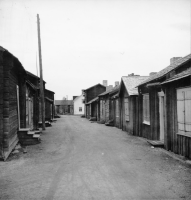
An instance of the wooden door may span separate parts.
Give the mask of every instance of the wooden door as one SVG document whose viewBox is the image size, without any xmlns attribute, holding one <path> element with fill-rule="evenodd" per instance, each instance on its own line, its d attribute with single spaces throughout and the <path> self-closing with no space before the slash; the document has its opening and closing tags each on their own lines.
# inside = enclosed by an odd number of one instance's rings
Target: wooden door
<svg viewBox="0 0 191 200">
<path fill-rule="evenodd" d="M 30 118 L 29 122 L 30 120 L 29 126 L 32 131 L 34 129 L 34 125 L 33 121 L 34 123 L 33 116 L 34 118 L 33 111 L 33 96 L 31 99 L 30 97 L 29 106 L 30 104 L 29 108 L 30 106 L 29 115 L 29 120 Z"/>
<path fill-rule="evenodd" d="M 159 113 L 160 117 L 159 115 L 160 120 L 159 118 L 160 122 L 160 140 L 163 141 L 164 141 L 164 120 L 165 122 L 164 116 L 164 112 L 165 114 L 164 109 L 164 94 L 163 92 L 159 92 L 158 94 L 159 98 Z"/>
<path fill-rule="evenodd" d="M 33 98 L 26 98 L 26 128 L 30 128 L 32 131 L 34 127 L 33 120 Z"/>
<path fill-rule="evenodd" d="M 26 128 L 29 128 L 29 99 L 30 98 L 26 97 Z"/>
<path fill-rule="evenodd" d="M 50 104 L 50 111 L 51 119 L 53 119 L 53 114 L 52 110 L 53 108 L 52 104 Z"/>
</svg>

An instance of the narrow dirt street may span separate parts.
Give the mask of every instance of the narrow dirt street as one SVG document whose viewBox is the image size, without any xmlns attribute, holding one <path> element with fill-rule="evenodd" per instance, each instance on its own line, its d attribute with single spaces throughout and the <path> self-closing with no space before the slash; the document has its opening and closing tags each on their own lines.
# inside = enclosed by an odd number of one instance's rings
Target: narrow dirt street
<svg viewBox="0 0 191 200">
<path fill-rule="evenodd" d="M 100 200 L 118 200 L 161 199 L 191 199 L 191 168 L 186 167 L 180 162 L 170 157 L 159 149 L 152 149 L 146 141 L 130 135 L 114 127 L 107 127 L 103 125 L 95 123 L 91 123 L 86 119 L 75 116 L 62 116 L 53 126 L 46 129 L 42 135 L 42 142 L 34 146 L 28 146 L 26 154 L 20 153 L 19 155 L 9 158 L 7 162 L 0 162 L 0 199 L 26 200 L 30 199 L 63 200 L 87 200 L 91 199 Z"/>
</svg>

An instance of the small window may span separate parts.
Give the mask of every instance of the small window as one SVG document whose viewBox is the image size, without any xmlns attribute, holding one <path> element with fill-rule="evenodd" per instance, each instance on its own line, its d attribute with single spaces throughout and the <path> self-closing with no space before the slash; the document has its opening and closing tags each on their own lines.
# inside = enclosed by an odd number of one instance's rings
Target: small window
<svg viewBox="0 0 191 200">
<path fill-rule="evenodd" d="M 129 121 L 129 99 L 127 98 L 124 99 L 125 113 L 125 121 Z"/>
<path fill-rule="evenodd" d="M 149 98 L 149 94 L 144 94 L 143 97 L 143 123 L 150 125 L 150 105 Z"/>
<path fill-rule="evenodd" d="M 82 107 L 79 107 L 79 112 L 82 112 Z"/>
<path fill-rule="evenodd" d="M 191 88 L 182 88 L 177 90 L 177 117 L 178 129 L 178 133 L 190 136 L 191 138 Z"/>
</svg>

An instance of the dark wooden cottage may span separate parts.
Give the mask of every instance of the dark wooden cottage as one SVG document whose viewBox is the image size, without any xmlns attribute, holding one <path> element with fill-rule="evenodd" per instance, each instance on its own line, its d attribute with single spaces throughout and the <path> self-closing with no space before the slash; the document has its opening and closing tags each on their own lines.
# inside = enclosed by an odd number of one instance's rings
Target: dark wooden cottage
<svg viewBox="0 0 191 200">
<path fill-rule="evenodd" d="M 189 69 L 191 65 L 191 55 L 181 58 L 175 58 L 171 59 L 171 64 L 156 74 L 150 77 L 145 81 L 138 86 L 140 100 L 139 103 L 139 135 L 152 140 L 162 141 L 166 149 L 174 152 L 175 153 L 181 154 L 190 158 L 190 149 L 191 143 L 190 137 L 188 137 L 190 130 L 190 115 L 191 111 L 190 104 L 190 86 Z M 155 141 L 150 143 L 155 144 Z"/>
<path fill-rule="evenodd" d="M 87 116 L 89 116 L 89 119 L 93 121 L 95 121 L 99 120 L 99 112 L 98 114 L 99 106 L 98 102 L 99 98 L 97 97 L 93 99 L 87 103 L 86 102 L 86 106 Z"/>
<path fill-rule="evenodd" d="M 45 120 L 48 121 L 52 122 L 54 117 L 54 94 L 56 94 L 52 91 L 47 89 L 45 89 Z"/>
<path fill-rule="evenodd" d="M 89 119 L 91 115 L 91 111 L 90 107 L 92 107 L 88 105 L 91 105 L 87 102 L 89 102 L 93 99 L 97 97 L 97 96 L 105 91 L 106 91 L 106 87 L 105 86 L 100 84 L 97 84 L 93 86 L 84 90 L 83 91 L 84 98 L 85 108 L 85 117 Z"/>
<path fill-rule="evenodd" d="M 39 97 L 40 99 L 39 92 L 39 88 L 40 78 L 37 76 L 28 71 L 26 71 L 27 75 L 26 82 L 26 128 L 30 128 L 30 130 L 36 130 L 40 127 L 38 127 L 39 117 Z"/>
<path fill-rule="evenodd" d="M 119 94 L 118 96 L 119 91 L 119 87 L 115 87 L 109 94 L 110 102 L 110 119 L 113 123 L 113 127 L 114 126 L 119 128 L 120 126 L 120 119 L 119 104 Z"/>
<path fill-rule="evenodd" d="M 190 60 L 185 63 L 178 69 L 174 72 L 174 76 L 173 76 L 162 83 L 161 84 L 164 91 L 165 97 L 165 120 L 164 124 L 165 140 L 165 148 L 173 152 L 189 158 L 191 160 L 191 69 Z M 184 69 L 186 65 L 190 69 L 181 70 L 183 67 Z"/>
<path fill-rule="evenodd" d="M 111 90 L 113 89 L 109 89 L 99 95 L 100 111 L 100 123 L 106 123 L 110 120 L 109 116 L 110 117 L 109 109 L 110 103 L 109 92 L 113 91 Z"/>
<path fill-rule="evenodd" d="M 18 108 L 20 107 L 22 108 L 25 103 L 25 88 L 26 72 L 23 67 L 19 60 L 4 48 L 0 47 L 0 158 L 5 160 L 16 145 L 18 141 L 18 137 L 17 133 L 19 126 L 23 127 L 26 125 L 25 114 L 25 109 L 20 110 L 20 118 L 19 115 Z"/>
<path fill-rule="evenodd" d="M 148 78 L 147 76 L 142 76 L 131 74 L 132 75 L 122 77 L 121 80 L 119 91 L 119 97 L 120 117 L 120 123 L 119 127 L 123 130 L 128 132 L 133 135 L 138 135 L 138 89 L 135 87 L 139 84 Z"/>
</svg>

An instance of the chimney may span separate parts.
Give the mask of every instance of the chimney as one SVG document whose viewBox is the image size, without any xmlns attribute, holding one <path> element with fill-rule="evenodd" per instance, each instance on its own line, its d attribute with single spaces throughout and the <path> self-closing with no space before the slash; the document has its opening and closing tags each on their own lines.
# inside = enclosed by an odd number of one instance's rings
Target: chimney
<svg viewBox="0 0 191 200">
<path fill-rule="evenodd" d="M 112 89 L 113 87 L 113 85 L 110 85 L 106 87 L 106 91 L 108 91 Z"/>
<path fill-rule="evenodd" d="M 119 81 L 115 81 L 115 85 L 114 83 L 115 87 L 119 86 Z"/>
<path fill-rule="evenodd" d="M 170 60 L 170 64 L 171 64 L 178 60 L 179 59 L 183 57 L 172 57 Z"/>
<path fill-rule="evenodd" d="M 127 75 L 130 76 L 139 76 L 141 75 L 137 75 L 133 73 Z"/>
<path fill-rule="evenodd" d="M 103 80 L 103 84 L 106 88 L 107 87 L 107 83 L 108 85 L 107 80 Z"/>
<path fill-rule="evenodd" d="M 150 71 L 149 76 L 152 76 L 158 73 L 156 72 L 151 72 Z"/>
</svg>

